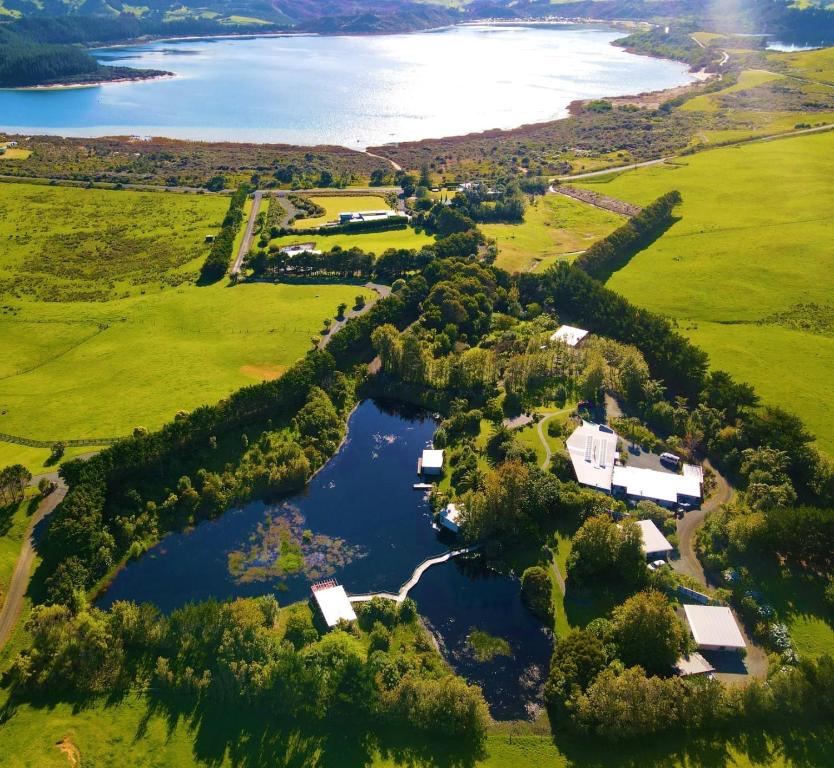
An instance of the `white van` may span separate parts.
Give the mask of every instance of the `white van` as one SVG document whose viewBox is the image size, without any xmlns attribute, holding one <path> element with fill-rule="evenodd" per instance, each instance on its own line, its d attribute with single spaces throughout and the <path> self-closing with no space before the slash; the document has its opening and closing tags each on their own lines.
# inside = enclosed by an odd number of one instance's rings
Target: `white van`
<svg viewBox="0 0 834 768">
<path fill-rule="evenodd" d="M 681 458 L 673 453 L 668 452 L 664 452 L 659 457 L 661 462 L 675 467 L 676 468 L 680 466 L 681 462 Z"/>
</svg>

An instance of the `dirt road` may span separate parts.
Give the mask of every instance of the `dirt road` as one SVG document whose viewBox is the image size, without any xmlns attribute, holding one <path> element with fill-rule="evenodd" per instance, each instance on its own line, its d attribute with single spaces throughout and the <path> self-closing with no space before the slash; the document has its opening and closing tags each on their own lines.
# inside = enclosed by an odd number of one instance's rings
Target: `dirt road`
<svg viewBox="0 0 834 768">
<path fill-rule="evenodd" d="M 243 260 L 250 250 L 254 234 L 255 223 L 259 212 L 264 192 L 258 189 L 253 196 L 253 201 L 249 217 L 243 239 L 241 242 L 231 273 L 234 276 L 240 272 Z"/>
</svg>

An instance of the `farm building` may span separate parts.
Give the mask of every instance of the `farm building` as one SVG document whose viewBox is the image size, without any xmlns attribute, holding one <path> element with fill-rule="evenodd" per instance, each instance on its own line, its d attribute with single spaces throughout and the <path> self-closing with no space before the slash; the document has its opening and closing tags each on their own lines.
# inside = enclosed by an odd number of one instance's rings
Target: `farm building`
<svg viewBox="0 0 834 768">
<path fill-rule="evenodd" d="M 339 212 L 338 224 L 345 224 L 355 222 L 369 222 L 400 218 L 409 218 L 406 215 L 394 210 L 387 209 L 385 210 L 380 210 L 353 212 Z"/>
<path fill-rule="evenodd" d="M 454 533 L 458 533 L 460 528 L 459 529 L 460 509 L 453 503 L 448 503 L 441 511 L 439 515 L 439 524 Z"/>
<path fill-rule="evenodd" d="M 650 500 L 664 507 L 672 507 L 684 503 L 699 505 L 701 498 L 701 476 L 694 474 L 679 474 L 648 469 L 624 466 L 617 466 L 613 468 L 612 485 L 612 492 L 615 496 L 635 501 Z"/>
<path fill-rule="evenodd" d="M 649 559 L 666 558 L 669 552 L 673 550 L 673 546 L 665 537 L 652 520 L 641 520 L 636 523 L 641 528 L 642 544 L 644 552 Z"/>
<path fill-rule="evenodd" d="M 441 474 L 443 467 L 444 454 L 443 450 L 428 449 L 424 449 L 419 464 L 419 472 L 426 475 L 437 475 Z"/>
<path fill-rule="evenodd" d="M 611 493 L 612 483 L 612 475 L 617 449 L 618 438 L 615 432 L 605 425 L 600 425 L 585 421 L 570 436 L 565 442 L 579 483 Z"/>
<path fill-rule="evenodd" d="M 713 651 L 737 651 L 745 648 L 745 642 L 730 608 L 723 606 L 687 605 L 683 606 L 686 618 L 696 644 L 700 650 Z"/>
<path fill-rule="evenodd" d="M 590 333 L 586 330 L 567 325 L 562 325 L 550 336 L 550 341 L 561 341 L 571 347 L 579 347 Z"/>
<path fill-rule="evenodd" d="M 335 626 L 342 620 L 349 621 L 356 620 L 356 615 L 343 587 L 332 579 L 312 584 L 312 593 L 318 608 L 327 626 L 331 628 Z"/>
</svg>

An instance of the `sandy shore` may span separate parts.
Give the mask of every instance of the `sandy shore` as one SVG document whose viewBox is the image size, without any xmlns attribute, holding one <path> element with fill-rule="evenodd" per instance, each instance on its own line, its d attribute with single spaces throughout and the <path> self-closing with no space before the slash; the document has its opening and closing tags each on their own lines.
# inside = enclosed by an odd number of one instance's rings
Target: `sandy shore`
<svg viewBox="0 0 834 768">
<path fill-rule="evenodd" d="M 70 90 L 91 88 L 114 84 L 121 84 L 141 82 L 147 82 L 178 77 L 175 73 L 165 73 L 144 77 L 140 76 L 134 77 L 125 77 L 108 80 L 101 80 L 78 83 L 58 83 L 43 85 L 23 86 L 4 88 L 0 88 L 0 90 L 11 91 L 37 91 Z"/>
</svg>

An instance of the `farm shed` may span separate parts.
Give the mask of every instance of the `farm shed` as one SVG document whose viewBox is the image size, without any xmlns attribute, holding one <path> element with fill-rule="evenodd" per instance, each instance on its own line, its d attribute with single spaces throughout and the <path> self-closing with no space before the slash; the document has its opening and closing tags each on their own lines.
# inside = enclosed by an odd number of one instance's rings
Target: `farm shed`
<svg viewBox="0 0 834 768">
<path fill-rule="evenodd" d="M 699 650 L 716 651 L 737 651 L 745 648 L 745 642 L 731 609 L 725 606 L 716 606 L 694 605 L 689 604 L 683 606 L 685 615 L 695 641 Z"/>
</svg>

